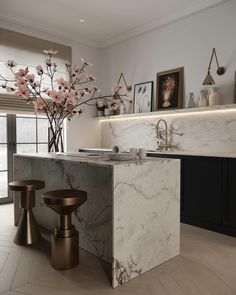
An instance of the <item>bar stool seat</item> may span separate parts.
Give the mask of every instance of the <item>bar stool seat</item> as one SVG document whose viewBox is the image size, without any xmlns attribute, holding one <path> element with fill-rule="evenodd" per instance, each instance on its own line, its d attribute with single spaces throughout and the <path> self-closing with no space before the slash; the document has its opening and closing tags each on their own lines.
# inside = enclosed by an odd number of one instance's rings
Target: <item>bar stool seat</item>
<svg viewBox="0 0 236 295">
<path fill-rule="evenodd" d="M 72 268 L 78 265 L 79 261 L 79 234 L 75 227 L 71 222 L 71 213 L 84 203 L 86 202 L 87 198 L 87 194 L 85 191 L 77 190 L 53 190 L 55 191 L 45 192 L 43 195 L 44 204 L 60 215 L 60 224 L 53 231 L 51 235 L 51 260 L 52 266 L 56 269 L 64 270 Z"/>
<path fill-rule="evenodd" d="M 19 223 L 17 232 L 14 239 L 14 243 L 21 245 L 29 245 L 37 242 L 41 239 L 41 235 L 34 217 L 32 209 L 35 205 L 35 191 L 45 188 L 45 182 L 40 180 L 23 180 L 21 181 L 12 181 L 9 185 L 10 190 L 20 192 L 19 207 L 23 209 L 22 215 L 21 215 Z"/>
</svg>

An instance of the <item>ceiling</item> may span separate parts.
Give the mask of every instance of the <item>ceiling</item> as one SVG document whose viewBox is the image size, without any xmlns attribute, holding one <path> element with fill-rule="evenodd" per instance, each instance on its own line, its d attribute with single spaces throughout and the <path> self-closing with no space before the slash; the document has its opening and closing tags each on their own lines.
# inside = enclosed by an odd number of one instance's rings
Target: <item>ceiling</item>
<svg viewBox="0 0 236 295">
<path fill-rule="evenodd" d="M 72 40 L 83 41 L 98 47 L 105 47 L 130 38 L 134 36 L 151 30 L 168 23 L 175 21 L 180 18 L 187 16 L 214 5 L 224 2 L 224 0 L 65 0 L 40 0 L 36 1 L 28 0 L 0 0 L 0 20 L 26 26 L 27 27 L 64 37 Z M 86 19 L 84 23 L 80 23 L 80 18 Z"/>
</svg>

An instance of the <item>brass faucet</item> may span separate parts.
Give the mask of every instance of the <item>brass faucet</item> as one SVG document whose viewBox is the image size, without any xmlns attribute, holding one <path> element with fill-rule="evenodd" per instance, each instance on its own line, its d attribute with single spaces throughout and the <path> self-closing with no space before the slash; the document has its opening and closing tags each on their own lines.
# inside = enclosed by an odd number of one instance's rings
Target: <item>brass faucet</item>
<svg viewBox="0 0 236 295">
<path fill-rule="evenodd" d="M 168 132 L 167 134 L 168 130 L 167 123 L 164 119 L 160 119 L 157 124 L 156 126 L 156 130 L 157 138 L 163 139 L 162 138 L 160 134 L 161 132 L 159 126 L 161 122 L 163 122 L 165 126 L 165 144 L 164 149 L 167 150 L 168 150 L 169 147 L 168 142 Z"/>
</svg>

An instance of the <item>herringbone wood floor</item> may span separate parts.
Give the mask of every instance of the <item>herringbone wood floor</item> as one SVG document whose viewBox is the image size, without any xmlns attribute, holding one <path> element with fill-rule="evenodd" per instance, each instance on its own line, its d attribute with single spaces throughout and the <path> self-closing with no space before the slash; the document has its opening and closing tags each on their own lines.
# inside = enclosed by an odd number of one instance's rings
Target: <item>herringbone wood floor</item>
<svg viewBox="0 0 236 295">
<path fill-rule="evenodd" d="M 81 258 L 80 265 L 75 269 L 68 271 L 56 271 L 50 266 L 49 245 L 45 240 L 36 246 L 32 247 L 21 247 L 16 245 L 12 242 L 16 229 L 13 225 L 13 205 L 4 205 L 0 207 L 0 293 L 7 295 L 19 295 L 23 294 L 44 295 L 104 295 L 155 295 L 236 295 L 236 238 L 234 238 L 208 231 L 186 225 L 182 225 L 181 232 L 181 255 L 162 265 L 148 272 L 123 286 L 113 290 L 110 285 L 100 261 L 95 257 L 81 250 Z"/>
</svg>

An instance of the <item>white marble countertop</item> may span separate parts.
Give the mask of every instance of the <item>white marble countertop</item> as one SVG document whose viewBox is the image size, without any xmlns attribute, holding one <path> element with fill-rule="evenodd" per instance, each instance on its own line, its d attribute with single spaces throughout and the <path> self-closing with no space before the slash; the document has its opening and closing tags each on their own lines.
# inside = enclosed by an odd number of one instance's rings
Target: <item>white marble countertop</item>
<svg viewBox="0 0 236 295">
<path fill-rule="evenodd" d="M 159 155 L 163 155 L 163 159 L 165 156 L 166 155 L 172 155 L 193 156 L 212 157 L 232 158 L 236 158 L 236 151 L 234 152 L 212 152 L 206 153 L 208 152 L 192 151 L 186 151 L 174 149 L 170 149 L 168 150 L 147 150 L 147 154 L 150 155 L 154 154 L 153 155 L 157 154 Z M 100 153 L 104 153 L 108 151 L 112 151 L 112 149 L 102 148 L 81 148 L 79 149 L 81 152 L 92 153 L 96 153 L 96 152 Z"/>
<path fill-rule="evenodd" d="M 147 162 L 151 162 L 163 160 L 164 159 L 150 157 L 145 159 L 146 160 L 142 160 L 136 159 L 138 160 L 124 161 L 114 161 L 108 160 L 103 154 L 99 155 L 91 153 L 87 153 L 81 152 L 83 153 L 76 152 L 78 153 L 51 154 L 53 153 L 29 153 L 15 154 L 14 157 L 36 158 L 43 159 L 59 160 L 68 161 L 74 162 L 85 163 L 97 166 L 105 166 L 126 165 L 136 165 L 143 164 Z"/>
</svg>

